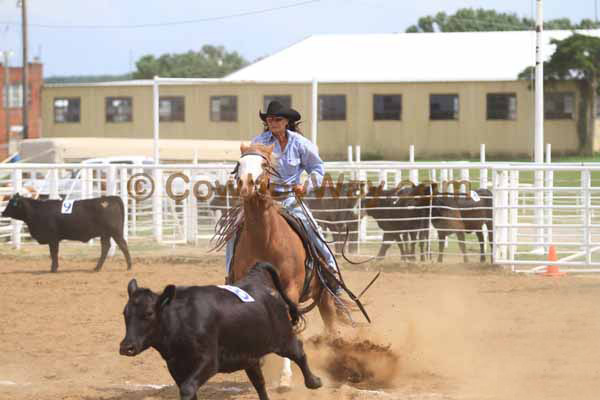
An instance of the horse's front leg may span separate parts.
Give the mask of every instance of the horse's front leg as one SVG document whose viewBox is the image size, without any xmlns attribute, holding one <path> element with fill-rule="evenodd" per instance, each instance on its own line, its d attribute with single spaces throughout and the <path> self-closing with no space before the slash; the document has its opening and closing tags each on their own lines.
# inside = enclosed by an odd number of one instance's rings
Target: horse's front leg
<svg viewBox="0 0 600 400">
<path fill-rule="evenodd" d="M 283 363 L 281 372 L 280 377 L 278 391 L 281 392 L 285 392 L 291 390 L 292 384 L 292 377 L 291 360 L 288 358 L 283 358 Z M 300 293 L 295 285 L 290 285 L 285 291 L 287 296 L 293 303 L 298 304 L 300 299 Z"/>
</svg>

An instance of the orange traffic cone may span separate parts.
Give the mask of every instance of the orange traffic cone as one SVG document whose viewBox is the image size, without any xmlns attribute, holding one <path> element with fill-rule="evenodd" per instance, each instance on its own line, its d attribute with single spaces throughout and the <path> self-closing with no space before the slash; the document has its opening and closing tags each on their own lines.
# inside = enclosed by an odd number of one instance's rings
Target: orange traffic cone
<svg viewBox="0 0 600 400">
<path fill-rule="evenodd" d="M 546 270 L 544 273 L 545 276 L 561 276 L 565 274 L 565 272 L 561 272 L 558 266 L 557 265 L 553 265 L 552 262 L 558 261 L 557 257 L 556 250 L 554 245 L 550 245 L 548 255 L 548 260 L 549 264 L 547 265 Z"/>
</svg>

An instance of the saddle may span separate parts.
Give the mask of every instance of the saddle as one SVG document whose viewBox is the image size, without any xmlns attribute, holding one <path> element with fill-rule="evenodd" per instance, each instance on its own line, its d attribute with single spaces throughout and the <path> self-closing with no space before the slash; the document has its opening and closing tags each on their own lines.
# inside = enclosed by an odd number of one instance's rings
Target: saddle
<svg viewBox="0 0 600 400">
<path fill-rule="evenodd" d="M 305 278 L 302 290 L 300 294 L 300 302 L 304 302 L 308 300 L 309 291 L 312 280 L 315 276 L 315 272 L 320 281 L 331 291 L 335 293 L 339 286 L 339 282 L 328 269 L 329 268 L 326 263 L 320 255 L 318 250 L 312 242 L 305 226 L 302 221 L 283 207 L 279 209 L 280 214 L 286 221 L 291 228 L 297 233 L 303 244 L 307 256 L 305 262 Z M 234 254 L 240 236 L 238 233 L 234 242 L 233 254 Z M 243 223 L 238 226 L 238 232 L 242 229 Z M 227 280 L 231 283 L 231 275 Z"/>
<path fill-rule="evenodd" d="M 323 284 L 330 290 L 334 292 L 337 290 L 337 282 L 335 282 L 331 279 L 327 279 L 323 272 L 323 268 L 329 268 L 323 260 L 313 242 L 311 241 L 305 226 L 300 219 L 295 216 L 286 209 L 281 207 L 280 213 L 288 223 L 291 228 L 298 234 L 303 244 L 307 256 L 305 263 L 305 278 L 302 290 L 300 296 L 300 303 L 308 300 L 309 289 L 316 270 L 317 275 Z"/>
</svg>

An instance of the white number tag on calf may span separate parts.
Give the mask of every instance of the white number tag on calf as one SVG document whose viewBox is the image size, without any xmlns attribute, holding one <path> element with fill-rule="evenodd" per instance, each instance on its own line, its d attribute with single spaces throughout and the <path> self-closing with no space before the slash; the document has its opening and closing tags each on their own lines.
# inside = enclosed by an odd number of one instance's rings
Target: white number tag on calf
<svg viewBox="0 0 600 400">
<path fill-rule="evenodd" d="M 64 200 L 62 203 L 61 209 L 61 213 L 64 214 L 71 214 L 72 212 L 74 201 L 70 200 Z"/>
<path fill-rule="evenodd" d="M 473 201 L 478 202 L 480 201 L 480 198 L 476 191 L 472 191 L 471 190 L 470 195 Z"/>
<path fill-rule="evenodd" d="M 256 301 L 248 294 L 248 293 L 241 289 L 237 287 L 228 285 L 217 285 L 217 287 L 230 291 L 230 292 L 235 294 L 242 302 L 246 302 L 247 303 Z"/>
</svg>

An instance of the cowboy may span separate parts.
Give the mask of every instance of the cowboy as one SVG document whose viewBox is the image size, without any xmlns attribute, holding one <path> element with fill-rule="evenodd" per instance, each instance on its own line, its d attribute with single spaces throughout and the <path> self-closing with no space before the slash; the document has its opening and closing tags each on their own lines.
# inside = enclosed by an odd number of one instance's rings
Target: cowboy
<svg viewBox="0 0 600 400">
<path fill-rule="evenodd" d="M 316 145 L 304 137 L 299 130 L 298 126 L 301 116 L 299 112 L 291 108 L 286 107 L 278 101 L 271 101 L 265 113 L 259 112 L 259 116 L 264 123 L 265 131 L 252 139 L 252 144 L 274 145 L 273 153 L 277 158 L 276 169 L 280 176 L 273 176 L 271 183 L 276 187 L 273 191 L 275 197 L 285 209 L 302 221 L 311 241 L 317 249 L 331 271 L 337 275 L 338 271 L 335 259 L 325 242 L 321 231 L 307 207 L 302 207 L 296 197 L 301 197 L 312 191 L 315 187 L 321 185 L 324 174 L 324 164 L 319 155 Z M 235 237 L 227 242 L 226 251 L 226 272 L 229 276 L 234 247 Z M 310 175 L 306 187 L 300 183 L 300 177 L 304 170 Z M 342 288 L 336 288 L 337 293 Z"/>
</svg>

